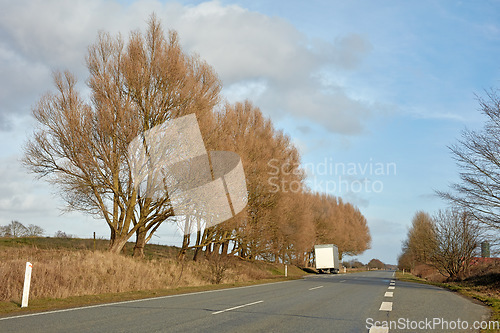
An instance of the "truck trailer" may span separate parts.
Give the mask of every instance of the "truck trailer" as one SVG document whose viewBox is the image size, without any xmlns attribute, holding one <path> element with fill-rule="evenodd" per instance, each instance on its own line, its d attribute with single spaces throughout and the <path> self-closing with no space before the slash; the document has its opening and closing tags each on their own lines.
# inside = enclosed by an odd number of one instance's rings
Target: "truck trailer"
<svg viewBox="0 0 500 333">
<path fill-rule="evenodd" d="M 315 245 L 314 249 L 315 251 L 315 258 L 316 268 L 319 273 L 338 273 L 340 269 L 338 250 L 337 246 L 332 244 L 325 244 L 321 245 Z"/>
</svg>

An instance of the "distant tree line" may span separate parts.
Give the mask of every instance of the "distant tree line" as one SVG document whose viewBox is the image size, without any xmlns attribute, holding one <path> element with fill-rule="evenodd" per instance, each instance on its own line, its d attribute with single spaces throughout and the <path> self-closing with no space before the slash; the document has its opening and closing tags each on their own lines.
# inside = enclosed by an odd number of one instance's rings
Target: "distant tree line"
<svg viewBox="0 0 500 333">
<path fill-rule="evenodd" d="M 5 226 L 0 226 L 0 237 L 12 238 L 29 237 L 40 237 L 44 236 L 45 232 L 43 228 L 37 225 L 31 224 L 27 226 L 23 225 L 20 221 L 13 220 L 11 223 Z M 74 236 L 63 231 L 59 230 L 54 234 L 54 238 L 73 238 Z"/>
<path fill-rule="evenodd" d="M 39 127 L 26 145 L 24 163 L 32 172 L 56 185 L 70 210 L 81 211 L 101 218 L 110 228 L 110 252 L 119 253 L 129 239 L 135 235 L 134 257 L 144 256 L 144 247 L 162 223 L 176 219 L 167 189 L 163 196 L 151 198 L 133 184 L 131 167 L 127 161 L 128 147 L 132 140 L 149 130 L 170 120 L 195 113 L 207 150 L 225 150 L 235 152 L 241 157 L 247 182 L 248 203 L 244 211 L 225 222 L 184 237 L 179 257 L 183 259 L 191 248 L 194 261 L 201 255 L 231 254 L 250 259 L 257 258 L 273 261 L 306 264 L 310 261 L 314 244 L 327 243 L 338 244 L 340 254 L 358 254 L 369 248 L 371 239 L 366 219 L 356 207 L 333 196 L 312 193 L 304 184 L 305 173 L 300 166 L 300 154 L 287 135 L 273 127 L 271 120 L 263 116 L 261 111 L 249 101 L 223 104 L 220 95 L 222 85 L 212 67 L 197 57 L 183 53 L 176 31 L 169 31 L 166 37 L 156 18 L 152 15 L 146 33 L 132 32 L 128 40 L 102 32 L 95 43 L 89 47 L 86 62 L 90 74 L 87 83 L 91 94 L 89 99 L 78 92 L 76 78 L 69 72 L 53 74 L 57 92 L 46 94 L 32 110 Z"/>
<path fill-rule="evenodd" d="M 25 226 L 18 221 L 11 221 L 11 223 L 5 226 L 0 226 L 0 237 L 10 237 L 14 238 L 21 237 L 41 237 L 44 233 L 44 229 L 39 226 L 32 224 Z"/>
<path fill-rule="evenodd" d="M 342 266 L 346 267 L 347 268 L 361 268 L 365 267 L 369 269 L 385 269 L 389 266 L 393 266 L 391 265 L 387 265 L 380 260 L 375 258 L 372 258 L 366 265 L 356 259 L 353 259 L 349 261 L 346 261 L 342 262 Z"/>
</svg>

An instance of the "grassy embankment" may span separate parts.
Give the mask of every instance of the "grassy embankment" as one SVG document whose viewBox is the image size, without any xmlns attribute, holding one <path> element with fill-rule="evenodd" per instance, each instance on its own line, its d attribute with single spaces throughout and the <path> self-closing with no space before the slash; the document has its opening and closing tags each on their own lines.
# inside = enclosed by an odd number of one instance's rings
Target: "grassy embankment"
<svg viewBox="0 0 500 333">
<path fill-rule="evenodd" d="M 403 281 L 428 284 L 448 289 L 452 291 L 457 292 L 467 297 L 475 299 L 481 302 L 490 308 L 492 312 L 491 321 L 496 321 L 500 322 L 500 274 L 493 272 L 482 274 L 474 275 L 462 281 L 448 282 L 440 282 L 430 281 L 424 278 L 418 277 L 409 273 L 404 274 L 399 270 L 396 275 L 397 279 Z M 500 330 L 483 330 L 484 333 L 500 332 Z"/>
<path fill-rule="evenodd" d="M 146 259 L 136 259 L 131 257 L 133 243 L 127 244 L 123 255 L 114 255 L 105 251 L 107 244 L 107 240 L 96 240 L 95 249 L 93 239 L 55 238 L 0 238 L 0 313 L 36 311 L 127 300 L 238 286 L 277 281 L 284 278 L 284 265 L 256 261 L 252 262 L 233 258 L 225 260 L 208 260 L 202 259 L 196 262 L 189 260 L 180 262 L 175 259 L 179 248 L 159 245 L 147 245 L 145 249 Z M 20 307 L 26 261 L 33 263 L 29 307 L 21 309 Z M 305 274 L 301 269 L 288 266 L 288 275 L 291 280 Z"/>
</svg>

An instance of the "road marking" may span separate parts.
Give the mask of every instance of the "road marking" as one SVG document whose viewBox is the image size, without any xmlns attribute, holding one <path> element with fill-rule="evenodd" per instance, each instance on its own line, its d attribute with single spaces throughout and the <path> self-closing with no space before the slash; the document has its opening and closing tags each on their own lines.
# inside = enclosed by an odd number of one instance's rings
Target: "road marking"
<svg viewBox="0 0 500 333">
<path fill-rule="evenodd" d="M 384 295 L 384 297 L 393 297 L 393 292 L 386 292 Z"/>
<path fill-rule="evenodd" d="M 152 297 L 141 299 L 108 303 L 99 304 L 87 306 L 70 308 L 66 309 L 47 311 L 7 317 L 0 318 L 0 321 L 4 320 L 15 319 L 26 317 L 30 317 L 34 316 L 51 314 L 65 312 L 73 311 L 96 308 L 108 306 L 119 305 L 130 303 L 140 302 L 170 298 L 180 297 L 203 294 L 208 293 L 213 293 L 233 290 L 251 288 L 269 285 L 273 284 L 290 283 L 296 280 L 289 280 L 287 281 L 273 282 L 261 284 L 246 286 L 214 290 L 210 290 L 190 293 L 171 295 L 162 296 L 158 297 Z"/>
<path fill-rule="evenodd" d="M 384 327 L 372 326 L 369 331 L 369 333 L 387 333 L 389 332 L 389 328 L 388 327 Z"/>
<path fill-rule="evenodd" d="M 394 283 L 395 283 L 395 280 L 392 280 L 389 282 Z"/>
<path fill-rule="evenodd" d="M 346 282 L 346 280 L 341 280 L 340 283 Z"/>
<path fill-rule="evenodd" d="M 390 302 L 382 302 L 382 303 L 379 310 L 382 311 L 392 311 L 392 304 L 394 303 Z"/>
<path fill-rule="evenodd" d="M 215 312 L 211 313 L 214 315 L 222 313 L 233 310 L 241 308 L 252 305 L 256 304 L 261 303 L 264 301 L 262 300 L 260 301 L 258 301 L 242 305 L 230 308 L 223 310 L 222 310 Z"/>
<path fill-rule="evenodd" d="M 391 281 L 390 286 L 395 286 L 395 284 L 396 283 L 392 282 Z"/>
<path fill-rule="evenodd" d="M 321 288 L 324 286 L 319 286 L 311 288 L 308 290 L 312 290 Z"/>
<path fill-rule="evenodd" d="M 395 286 L 389 286 L 388 289 L 390 290 L 394 290 L 395 288 Z"/>
</svg>

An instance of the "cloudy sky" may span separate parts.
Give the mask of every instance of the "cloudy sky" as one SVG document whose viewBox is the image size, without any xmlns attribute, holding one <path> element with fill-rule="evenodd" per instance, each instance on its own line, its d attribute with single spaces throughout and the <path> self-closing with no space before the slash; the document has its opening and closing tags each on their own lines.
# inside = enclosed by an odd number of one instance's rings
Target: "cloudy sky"
<svg viewBox="0 0 500 333">
<path fill-rule="evenodd" d="M 126 35 L 132 30 L 144 29 L 149 15 L 155 11 L 165 28 L 178 30 L 185 51 L 197 53 L 215 68 L 224 84 L 224 96 L 231 102 L 250 98 L 281 129 L 288 133 L 301 151 L 311 189 L 340 196 L 358 206 L 368 220 L 373 239 L 372 248 L 358 258 L 365 262 L 375 258 L 394 264 L 412 217 L 417 210 L 432 212 L 447 205 L 434 196 L 434 189 L 444 189 L 457 178 L 457 170 L 446 146 L 455 142 L 464 128 L 479 128 L 483 125 L 475 95 L 484 96 L 484 90 L 500 87 L 500 1 L 300 1 L 296 0 L 198 1 L 128 1 L 84 0 L 78 1 L 0 0 L 0 164 L 0 226 L 14 220 L 41 225 L 49 236 L 60 230 L 82 237 L 91 237 L 93 230 L 103 237 L 108 237 L 108 230 L 103 222 L 78 213 L 61 214 L 62 203 L 48 184 L 33 179 L 19 163 L 24 143 L 34 128 L 30 109 L 44 93 L 52 89 L 51 72 L 57 69 L 70 69 L 83 82 L 87 76 L 84 61 L 87 46 L 94 41 L 99 30 Z M 182 236 L 176 231 L 166 227 L 159 230 L 154 242 L 178 244 Z"/>
</svg>

